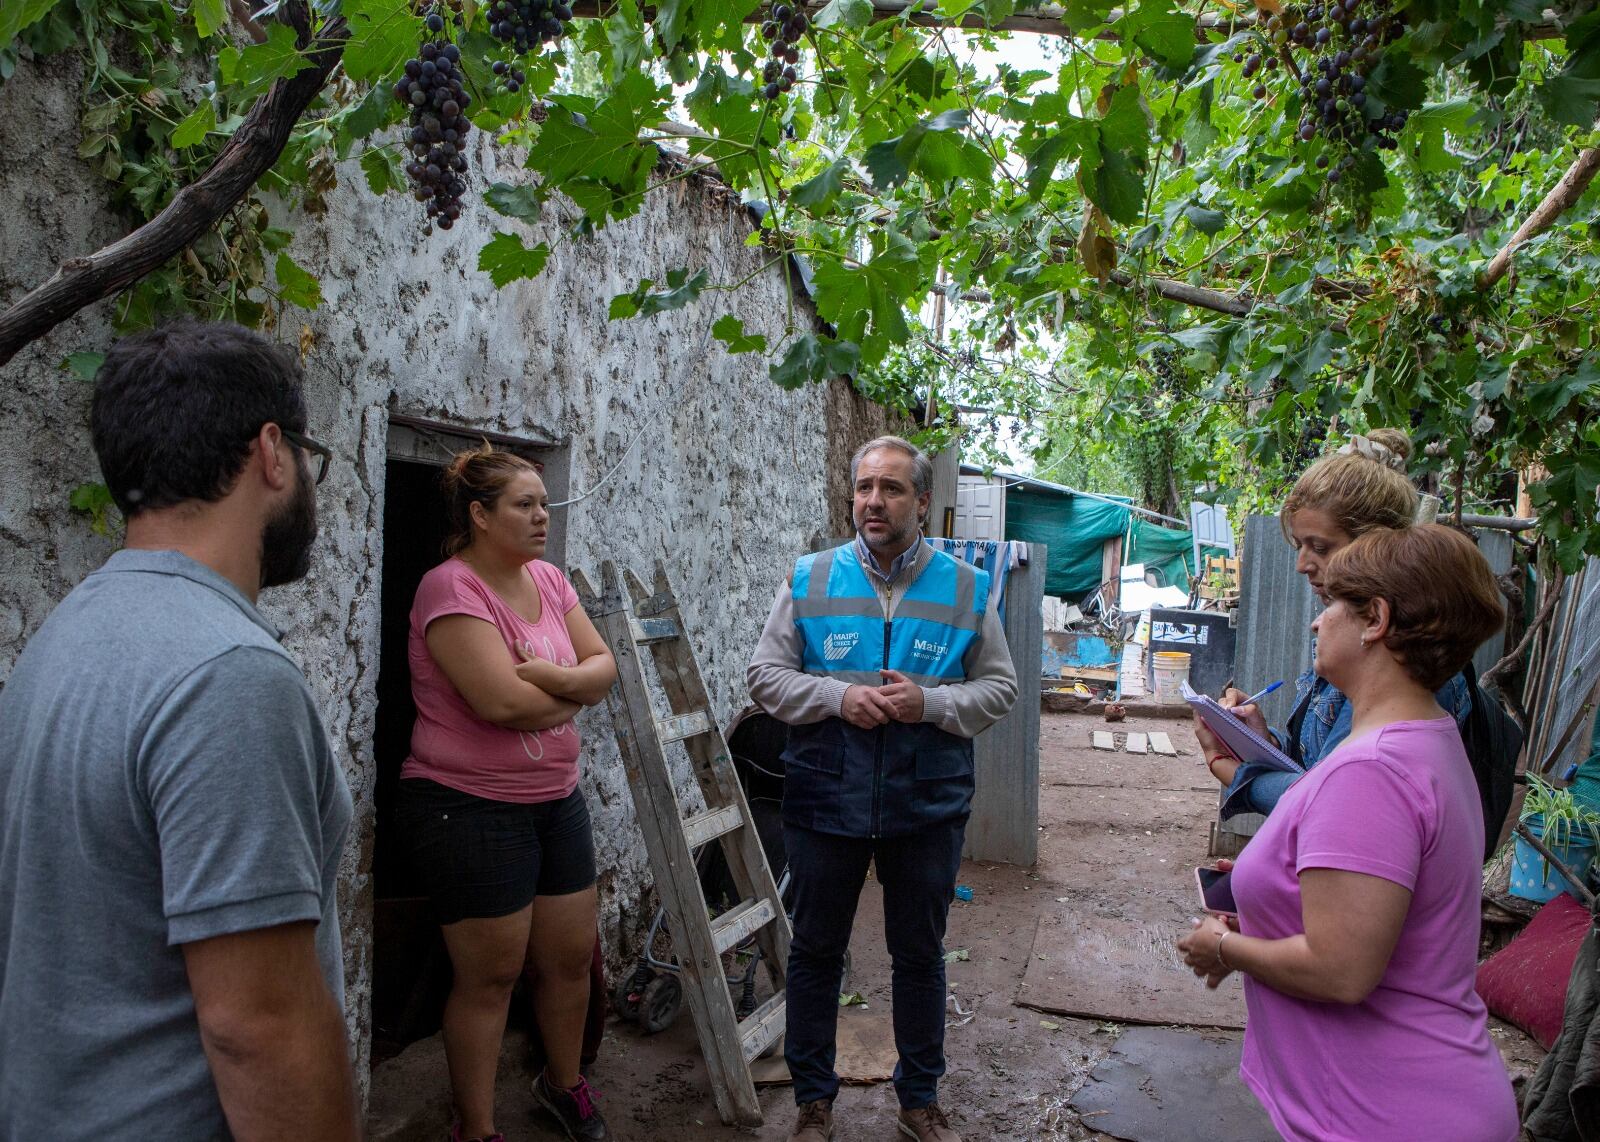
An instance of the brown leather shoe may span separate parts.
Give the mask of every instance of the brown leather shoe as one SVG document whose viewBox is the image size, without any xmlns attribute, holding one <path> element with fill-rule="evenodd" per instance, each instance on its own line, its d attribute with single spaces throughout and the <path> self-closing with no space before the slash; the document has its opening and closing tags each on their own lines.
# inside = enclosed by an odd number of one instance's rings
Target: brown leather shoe
<svg viewBox="0 0 1600 1142">
<path fill-rule="evenodd" d="M 948 1118 L 939 1106 L 935 1103 L 923 1108 L 909 1110 L 901 1108 L 896 1122 L 901 1133 L 920 1142 L 961 1142 L 960 1137 L 950 1125 Z"/>
<path fill-rule="evenodd" d="M 789 1142 L 829 1142 L 833 1137 L 832 1100 L 819 1100 L 799 1105 L 793 1130 L 789 1137 Z"/>
</svg>

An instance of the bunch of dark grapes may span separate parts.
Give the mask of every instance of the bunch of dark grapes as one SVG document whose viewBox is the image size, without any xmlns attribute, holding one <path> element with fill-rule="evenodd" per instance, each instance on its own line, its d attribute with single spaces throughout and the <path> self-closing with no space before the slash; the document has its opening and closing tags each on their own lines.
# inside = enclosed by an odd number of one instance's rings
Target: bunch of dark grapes
<svg viewBox="0 0 1600 1142">
<path fill-rule="evenodd" d="M 509 93 L 516 93 L 526 81 L 525 72 L 504 60 L 495 60 L 492 65 L 492 70 L 495 75 L 500 78 L 503 89 Z"/>
<path fill-rule="evenodd" d="M 440 39 L 423 43 L 417 57 L 405 63 L 405 76 L 395 87 L 395 96 L 411 105 L 410 128 L 407 140 L 412 158 L 405 167 L 417 201 L 426 203 L 427 218 L 443 229 L 450 229 L 461 214 L 461 200 L 467 188 L 466 138 L 471 128 L 465 112 L 471 101 L 463 85 L 464 75 L 459 66 L 459 48 Z M 444 28 L 441 16 L 428 16 L 429 31 L 436 34 Z"/>
<path fill-rule="evenodd" d="M 1327 181 L 1334 185 L 1356 160 L 1355 152 L 1364 149 L 1393 149 L 1398 146 L 1397 133 L 1406 125 L 1407 112 L 1399 110 L 1370 115 L 1366 85 L 1386 46 L 1405 32 L 1402 14 L 1389 10 L 1389 0 L 1327 0 L 1304 7 L 1264 15 L 1261 26 L 1268 48 L 1243 60 L 1246 79 L 1277 66 L 1277 53 L 1297 48 L 1303 62 L 1298 72 L 1303 108 L 1296 135 L 1301 142 L 1312 143 L 1319 136 L 1345 151 L 1335 163 L 1326 151 L 1317 156 L 1316 168 L 1328 171 Z M 1258 99 L 1266 95 L 1265 86 L 1259 83 L 1253 92 Z"/>
<path fill-rule="evenodd" d="M 573 19 L 573 10 L 565 0 L 494 0 L 488 7 L 490 30 L 495 37 L 511 45 L 517 55 L 524 55 L 542 43 L 556 41 L 564 35 L 566 23 Z M 508 80 L 506 86 L 514 92 L 522 81 Z"/>
<path fill-rule="evenodd" d="M 1158 349 L 1153 352 L 1148 364 L 1151 371 L 1164 389 L 1170 390 L 1175 387 L 1177 378 L 1175 368 L 1177 357 L 1176 351 L 1168 349 Z"/>
<path fill-rule="evenodd" d="M 790 90 L 797 79 L 796 65 L 799 59 L 798 44 L 809 26 L 809 21 L 804 11 L 785 3 L 779 3 L 772 7 L 761 27 L 761 35 L 771 44 L 770 57 L 763 70 L 761 94 L 769 101 Z"/>
</svg>

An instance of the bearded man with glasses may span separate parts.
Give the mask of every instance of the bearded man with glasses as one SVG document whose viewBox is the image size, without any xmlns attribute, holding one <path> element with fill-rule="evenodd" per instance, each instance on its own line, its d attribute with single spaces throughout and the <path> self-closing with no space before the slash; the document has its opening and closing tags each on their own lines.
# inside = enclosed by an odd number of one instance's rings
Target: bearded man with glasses
<svg viewBox="0 0 1600 1142">
<path fill-rule="evenodd" d="M 0 694 L 0 1069 L 0 1137 L 357 1138 L 360 1125 L 342 1003 L 343 966 L 335 883 L 352 812 L 352 799 L 302 674 L 256 606 L 259 591 L 304 577 L 317 531 L 314 487 L 326 475 L 330 451 L 307 436 L 301 369 L 294 355 L 241 327 L 186 320 L 124 338 L 111 348 L 96 380 L 89 427 L 106 485 L 126 520 L 126 545 L 69 594 L 31 637 Z"/>
</svg>

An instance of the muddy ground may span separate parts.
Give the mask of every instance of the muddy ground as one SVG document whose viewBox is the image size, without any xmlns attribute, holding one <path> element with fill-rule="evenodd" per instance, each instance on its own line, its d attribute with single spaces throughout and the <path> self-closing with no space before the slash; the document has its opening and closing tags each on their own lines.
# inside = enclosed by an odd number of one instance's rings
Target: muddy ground
<svg viewBox="0 0 1600 1142">
<path fill-rule="evenodd" d="M 1041 731 L 1040 859 L 1032 869 L 979 862 L 964 863 L 959 882 L 973 888 L 973 900 L 952 907 L 946 947 L 966 950 L 968 960 L 949 964 L 950 989 L 972 1020 L 947 1031 L 948 1070 L 940 1099 L 967 1140 L 1103 1139 L 1067 1105 L 1092 1069 L 1110 1052 L 1122 1027 L 1116 1023 L 1043 1013 L 1015 1004 L 1040 918 L 1067 909 L 1168 927 L 1176 937 L 1194 912 L 1192 867 L 1203 862 L 1218 795 L 1186 721 L 1135 718 L 1113 727 L 1088 714 L 1045 714 Z M 766 1126 L 753 1130 L 723 1126 L 717 1115 L 687 1008 L 671 1028 L 652 1037 L 613 1017 L 590 1077 L 614 1136 L 621 1141 L 690 1142 L 739 1138 L 786 1139 L 792 1115 L 792 1095 L 787 1085 L 762 1089 Z M 448 1084 L 438 1037 L 417 1043 L 374 1070 L 369 1119 L 371 1137 L 388 1142 L 443 1139 L 449 1123 Z M 880 889 L 870 879 L 861 900 L 852 946 L 853 972 L 849 988 L 867 999 L 867 1009 L 847 1012 L 851 1018 L 883 1018 L 889 1010 L 889 961 L 883 945 Z M 498 1124 L 512 1142 L 560 1137 L 534 1108 L 524 1067 L 525 1038 L 513 1030 L 502 1056 Z M 839 1140 L 896 1138 L 894 1090 L 888 1083 L 844 1088 L 835 1106 Z M 1516 1030 L 1499 1025 L 1495 1033 L 1515 1078 L 1531 1074 L 1541 1052 Z M 1120 749 L 1126 731 L 1169 733 L 1179 756 L 1131 755 Z M 1092 750 L 1090 731 L 1117 730 L 1118 752 Z"/>
</svg>

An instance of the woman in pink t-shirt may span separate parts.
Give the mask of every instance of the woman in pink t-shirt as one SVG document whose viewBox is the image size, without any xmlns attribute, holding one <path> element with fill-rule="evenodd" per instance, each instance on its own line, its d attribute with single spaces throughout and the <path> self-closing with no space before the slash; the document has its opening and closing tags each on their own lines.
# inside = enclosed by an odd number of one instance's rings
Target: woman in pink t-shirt
<svg viewBox="0 0 1600 1142">
<path fill-rule="evenodd" d="M 1232 971 L 1244 972 L 1248 1015 L 1240 1075 L 1269 1112 L 1278 1131 L 1293 1142 L 1395 1142 L 1434 1138 L 1462 1142 L 1510 1142 L 1519 1134 L 1517 1108 L 1502 1061 L 1487 1031 L 1487 1012 L 1474 990 L 1479 934 L 1483 821 L 1477 788 L 1456 724 L 1438 705 L 1433 694 L 1504 621 L 1495 578 L 1472 542 L 1458 532 L 1433 524 L 1365 534 L 1330 558 L 1322 584 L 1330 603 L 1316 621 L 1316 672 L 1344 692 L 1354 709 L 1350 737 L 1288 790 L 1232 869 L 1237 925 L 1210 915 L 1179 943 L 1187 964 L 1213 988 Z"/>
<path fill-rule="evenodd" d="M 548 1060 L 533 1093 L 573 1139 L 605 1139 L 607 1130 L 578 1067 L 597 919 L 596 870 L 591 823 L 578 780 L 579 735 L 572 719 L 579 710 L 602 700 L 616 677 L 615 663 L 560 570 L 542 561 L 549 526 L 548 499 L 539 473 L 525 459 L 486 447 L 458 455 L 444 475 L 452 522 L 448 559 L 423 577 L 411 610 L 408 655 L 416 714 L 411 753 L 402 768 L 397 814 L 449 951 L 455 977 L 444 1014 L 443 1037 L 458 1117 L 451 1139 L 494 1139 L 494 1081 L 512 988 L 527 963 L 537 974 L 534 1007 Z"/>
</svg>

